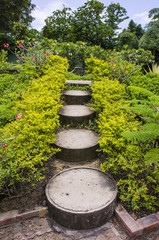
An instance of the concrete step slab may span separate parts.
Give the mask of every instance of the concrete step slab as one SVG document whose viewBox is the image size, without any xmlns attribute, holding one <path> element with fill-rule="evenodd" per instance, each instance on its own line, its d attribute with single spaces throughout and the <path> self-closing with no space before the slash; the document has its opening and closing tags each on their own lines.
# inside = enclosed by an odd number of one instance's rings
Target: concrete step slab
<svg viewBox="0 0 159 240">
<path fill-rule="evenodd" d="M 97 169 L 80 167 L 82 168 L 72 168 L 61 172 L 54 176 L 49 182 L 46 188 L 46 193 L 48 204 L 50 214 L 55 221 L 61 225 L 69 229 L 73 229 L 82 230 L 90 229 L 98 227 L 104 224 L 109 220 L 113 213 L 115 208 L 115 202 L 117 194 L 117 187 L 115 182 L 113 178 L 107 174 Z"/>
<path fill-rule="evenodd" d="M 61 108 L 59 112 L 60 116 L 60 120 L 62 124 L 68 125 L 68 124 L 72 126 L 70 127 L 75 127 L 80 124 L 88 124 L 89 120 L 93 120 L 95 116 L 95 111 L 91 110 L 90 107 L 89 107 L 82 105 L 66 105 L 62 108 Z"/>
<path fill-rule="evenodd" d="M 94 82 L 93 81 L 83 80 L 66 80 L 67 85 L 68 84 L 77 85 L 81 86 L 82 85 L 90 85 Z"/>
<path fill-rule="evenodd" d="M 90 92 L 86 91 L 74 90 L 66 90 L 64 91 L 63 92 L 64 99 L 66 104 L 73 105 L 80 105 L 88 102 L 89 100 L 90 102 L 91 96 Z"/>
<path fill-rule="evenodd" d="M 61 160 L 69 162 L 83 162 L 92 160 L 96 158 L 98 153 L 97 154 L 98 142 L 99 138 L 97 133 L 84 129 L 70 129 L 59 132 L 58 135 L 57 133 L 56 140 L 54 146 L 61 149 L 61 151 L 56 154 L 57 158 L 61 159 Z"/>
</svg>

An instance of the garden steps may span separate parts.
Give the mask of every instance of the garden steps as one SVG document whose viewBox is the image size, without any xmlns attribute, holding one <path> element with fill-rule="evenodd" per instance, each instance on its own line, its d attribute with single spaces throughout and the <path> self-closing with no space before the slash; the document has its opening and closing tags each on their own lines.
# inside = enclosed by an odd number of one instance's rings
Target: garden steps
<svg viewBox="0 0 159 240">
<path fill-rule="evenodd" d="M 56 222 L 67 229 L 84 230 L 96 228 L 106 223 L 112 217 L 115 207 L 115 203 L 117 192 L 117 187 L 115 182 L 112 177 L 96 168 L 88 167 L 84 167 L 86 163 L 94 161 L 98 155 L 97 151 L 98 147 L 99 136 L 96 132 L 85 129 L 74 128 L 64 129 L 57 133 L 56 140 L 53 146 L 62 150 L 55 155 L 60 161 L 74 164 L 74 167 L 60 172 L 50 179 L 50 180 L 46 187 L 46 193 L 48 206 L 50 215 L 54 220 Z M 70 104 L 64 106 L 60 111 L 61 117 L 66 118 L 66 122 L 70 122 L 72 127 L 77 124 L 80 118 L 84 120 L 84 115 L 94 116 L 95 113 L 86 106 L 80 106 L 90 100 L 90 93 L 86 91 L 80 91 L 71 90 L 63 92 L 66 97 L 66 102 Z M 89 85 L 93 83 L 90 81 L 67 80 L 66 84 L 83 85 Z M 67 96 L 74 97 L 73 101 L 67 101 Z M 87 100 L 82 97 L 89 96 Z M 82 163 L 82 167 L 78 165 Z M 77 104 L 73 105 L 74 101 Z"/>
<path fill-rule="evenodd" d="M 66 104 L 71 105 L 80 105 L 88 102 L 91 98 L 91 93 L 87 91 L 73 90 L 66 90 L 64 91 L 63 92 L 64 100 Z"/>
<path fill-rule="evenodd" d="M 60 120 L 62 124 L 67 125 L 72 125 L 70 126 L 75 127 L 79 125 L 80 124 L 88 124 L 89 120 L 93 120 L 95 116 L 95 111 L 90 109 L 90 107 L 83 105 L 66 105 L 62 108 L 61 108 L 59 112 L 60 116 Z"/>
<path fill-rule="evenodd" d="M 61 149 L 62 150 L 55 155 L 60 159 L 64 161 L 71 162 L 83 162 L 90 161 L 96 158 L 98 153 L 97 152 L 99 136 L 93 131 L 91 131 L 84 129 L 70 129 L 68 130 L 60 131 L 57 135 L 56 140 L 54 144 L 56 147 Z"/>
<path fill-rule="evenodd" d="M 92 81 L 84 80 L 66 80 L 66 84 L 79 85 L 79 86 L 86 85 L 91 85 L 92 83 Z"/>
</svg>

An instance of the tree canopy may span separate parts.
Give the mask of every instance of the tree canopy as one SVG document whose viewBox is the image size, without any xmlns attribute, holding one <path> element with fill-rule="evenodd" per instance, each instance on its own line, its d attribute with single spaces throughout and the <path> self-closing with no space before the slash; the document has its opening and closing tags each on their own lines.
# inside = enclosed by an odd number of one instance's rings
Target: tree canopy
<svg viewBox="0 0 159 240">
<path fill-rule="evenodd" d="M 119 27 L 118 28 L 118 24 L 128 18 L 126 10 L 118 4 L 111 3 L 107 8 L 104 4 L 97 0 L 89 0 L 82 6 L 78 8 L 73 12 L 71 8 L 67 8 L 64 6 L 62 10 L 58 10 L 53 12 L 52 16 L 48 17 L 45 21 L 45 25 L 43 28 L 43 35 L 48 38 L 63 41 L 73 41 L 71 42 L 81 41 L 89 43 L 91 45 L 99 45 L 104 48 L 112 48 L 115 46 L 116 36 L 116 31 Z"/>
<path fill-rule="evenodd" d="M 31 3 L 31 0 L 1 0 L 0 3 L 0 31 L 3 32 L 8 32 L 6 33 L 12 32 L 12 30 L 14 22 L 18 22 L 27 24 L 28 25 L 32 22 L 33 18 L 31 15 L 31 11 L 34 9 L 35 5 Z"/>
</svg>

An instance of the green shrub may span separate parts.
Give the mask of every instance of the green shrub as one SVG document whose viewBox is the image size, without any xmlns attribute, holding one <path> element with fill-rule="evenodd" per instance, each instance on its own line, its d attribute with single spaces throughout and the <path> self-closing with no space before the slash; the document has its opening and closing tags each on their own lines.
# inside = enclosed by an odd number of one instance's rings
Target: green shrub
<svg viewBox="0 0 159 240">
<path fill-rule="evenodd" d="M 126 85 L 129 86 L 136 86 L 144 88 L 154 93 L 155 94 L 159 94 L 159 74 L 155 73 L 148 73 L 144 75 L 142 75 L 134 76 L 128 79 L 127 78 Z"/>
<path fill-rule="evenodd" d="M 88 69 L 94 73 L 95 79 L 92 89 L 94 101 L 93 107 L 99 112 L 99 117 L 97 121 L 98 125 L 100 138 L 99 143 L 101 150 L 105 153 L 106 161 L 101 164 L 101 169 L 110 173 L 114 176 L 117 182 L 119 191 L 118 194 L 120 200 L 133 209 L 138 210 L 144 208 L 154 211 L 159 208 L 158 198 L 159 192 L 159 188 L 157 184 L 159 179 L 158 164 L 158 159 L 154 160 L 157 162 L 152 162 L 149 157 L 145 158 L 148 152 L 152 149 L 154 142 L 148 141 L 141 143 L 132 143 L 124 137 L 122 133 L 129 131 L 131 132 L 136 131 L 140 131 L 140 127 L 143 123 L 136 120 L 136 115 L 132 112 L 125 111 L 129 106 L 126 100 L 128 97 L 127 93 L 123 84 L 121 84 L 116 80 L 110 80 L 109 78 L 102 75 L 104 62 L 99 60 L 97 60 L 98 66 L 98 70 L 94 71 L 93 62 L 95 62 L 95 69 L 96 67 L 96 61 L 93 59 L 87 61 Z M 135 86 L 130 86 L 129 89 L 135 89 L 133 97 L 140 96 L 145 102 L 145 97 L 152 99 L 154 94 L 145 89 L 137 91 L 136 93 Z M 125 105 L 125 109 L 121 107 Z M 98 77 L 98 72 L 99 72 L 100 77 Z M 108 72 L 105 73 L 109 76 Z"/>
<path fill-rule="evenodd" d="M 42 178 L 43 163 L 53 154 L 57 151 L 53 148 L 50 148 L 50 144 L 54 143 L 56 136 L 55 131 L 59 126 L 59 120 L 58 111 L 61 106 L 59 102 L 62 90 L 64 89 L 65 81 L 65 74 L 68 66 L 66 58 L 65 60 L 57 56 L 50 55 L 48 64 L 43 67 L 44 75 L 38 78 L 32 80 L 28 87 L 28 88 L 14 107 L 16 114 L 16 120 L 6 125 L 0 129 L 1 136 L 0 155 L 0 189 L 2 194 L 6 194 L 8 188 L 11 194 L 14 189 L 16 181 L 23 182 L 29 182 L 34 183 Z"/>
</svg>

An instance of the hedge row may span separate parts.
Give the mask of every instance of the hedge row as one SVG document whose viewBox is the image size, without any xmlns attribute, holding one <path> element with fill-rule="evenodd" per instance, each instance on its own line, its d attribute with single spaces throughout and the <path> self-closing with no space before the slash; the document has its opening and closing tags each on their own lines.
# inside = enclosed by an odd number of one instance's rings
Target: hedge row
<svg viewBox="0 0 159 240">
<path fill-rule="evenodd" d="M 99 116 L 97 123 L 98 125 L 100 138 L 99 143 L 101 149 L 105 154 L 105 162 L 101 165 L 101 169 L 110 173 L 114 176 L 117 182 L 119 190 L 118 195 L 121 201 L 126 203 L 126 205 L 136 210 L 144 208 L 154 211 L 159 207 L 158 198 L 159 189 L 157 185 L 159 174 L 157 174 L 157 170 L 153 164 L 147 164 L 144 157 L 146 151 L 152 147 L 151 143 L 147 142 L 145 143 L 131 144 L 127 139 L 122 136 L 122 133 L 127 131 L 140 130 L 141 122 L 138 121 L 135 114 L 127 111 L 122 108 L 127 105 L 126 101 L 128 97 L 124 84 L 119 83 L 119 81 L 108 76 L 109 69 L 103 69 L 103 60 L 100 65 L 98 59 L 96 65 L 96 59 L 91 59 L 87 61 L 88 70 L 92 69 L 92 76 L 94 76 L 94 83 L 92 87 L 92 94 L 94 101 L 93 105 Z M 108 73 L 103 77 L 103 71 Z"/>
<path fill-rule="evenodd" d="M 61 106 L 60 101 L 61 93 L 64 88 L 66 77 L 65 77 L 68 66 L 67 60 L 57 56 L 50 55 L 47 63 L 42 68 L 43 76 L 33 79 L 26 91 L 22 94 L 21 99 L 18 100 L 13 108 L 17 118 L 0 129 L 1 140 L 0 144 L 0 190 L 2 194 L 8 193 L 7 190 L 11 192 L 14 188 L 17 181 L 24 182 L 33 182 L 40 180 L 42 177 L 43 163 L 51 156 L 55 153 L 55 149 L 49 147 L 50 144 L 54 143 L 56 137 L 55 132 L 59 126 L 59 120 L 58 111 Z"/>
</svg>

